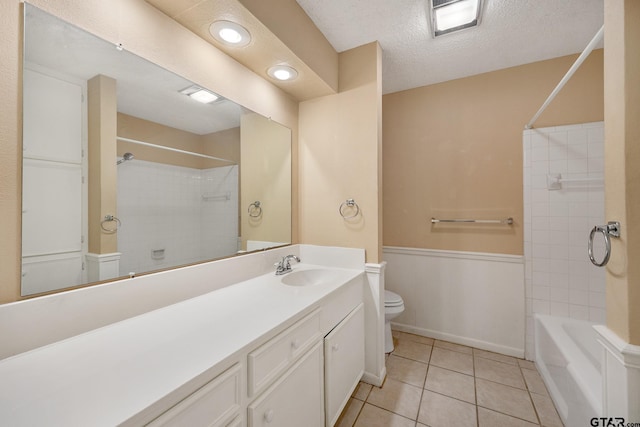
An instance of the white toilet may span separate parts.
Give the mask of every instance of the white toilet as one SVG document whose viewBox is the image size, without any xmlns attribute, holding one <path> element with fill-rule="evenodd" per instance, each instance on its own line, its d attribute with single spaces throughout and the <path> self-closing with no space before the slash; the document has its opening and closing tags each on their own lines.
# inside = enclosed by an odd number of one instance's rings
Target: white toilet
<svg viewBox="0 0 640 427">
<path fill-rule="evenodd" d="M 385 300 L 384 304 L 385 308 L 385 353 L 389 353 L 393 351 L 394 347 L 391 329 L 390 321 L 400 315 L 404 310 L 404 301 L 399 295 L 391 291 L 385 290 Z"/>
</svg>

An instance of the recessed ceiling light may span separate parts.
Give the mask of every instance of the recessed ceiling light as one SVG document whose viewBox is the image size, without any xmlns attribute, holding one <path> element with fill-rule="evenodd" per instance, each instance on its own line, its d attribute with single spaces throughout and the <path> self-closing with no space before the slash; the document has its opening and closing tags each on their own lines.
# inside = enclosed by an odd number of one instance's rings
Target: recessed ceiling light
<svg viewBox="0 0 640 427">
<path fill-rule="evenodd" d="M 224 20 L 220 20 L 212 23 L 209 28 L 210 34 L 217 40 L 222 43 L 230 46 L 241 47 L 248 45 L 251 40 L 251 36 L 247 29 L 240 25 L 234 22 Z"/>
<path fill-rule="evenodd" d="M 220 99 L 220 96 L 208 90 L 195 85 L 192 85 L 180 91 L 180 93 L 186 95 L 199 102 L 207 104 L 214 102 Z"/>
<path fill-rule="evenodd" d="M 479 25 L 481 6 L 481 0 L 429 0 L 431 7 L 430 13 L 432 21 L 432 32 L 434 37 L 475 26 Z"/>
<path fill-rule="evenodd" d="M 293 67 L 286 65 L 278 65 L 270 67 L 267 71 L 268 75 L 273 78 L 282 81 L 287 81 L 295 79 L 298 75 L 298 73 Z"/>
</svg>

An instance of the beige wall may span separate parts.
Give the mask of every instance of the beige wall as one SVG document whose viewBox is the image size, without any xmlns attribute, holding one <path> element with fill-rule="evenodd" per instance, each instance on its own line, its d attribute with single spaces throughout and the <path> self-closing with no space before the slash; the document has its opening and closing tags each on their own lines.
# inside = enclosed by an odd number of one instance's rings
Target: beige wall
<svg viewBox="0 0 640 427">
<path fill-rule="evenodd" d="M 241 128 L 237 127 L 208 134 L 202 136 L 203 147 L 202 148 L 202 153 L 208 155 L 234 161 L 236 164 L 240 164 L 240 140 Z M 212 167 L 211 165 L 212 161 L 206 161 L 205 159 L 206 167 Z"/>
<path fill-rule="evenodd" d="M 300 103 L 299 119 L 300 176 L 300 239 L 302 243 L 365 248 L 367 262 L 378 263 L 381 258 L 381 219 L 379 215 L 381 202 L 380 187 L 380 149 L 381 139 L 379 119 L 381 112 L 381 50 L 376 42 L 341 53 L 339 57 L 339 93 Z M 353 220 L 345 221 L 338 213 L 339 205 L 349 198 L 356 199 L 362 214 Z"/>
<path fill-rule="evenodd" d="M 122 43 L 126 49 L 217 93 L 292 129 L 294 165 L 293 177 L 296 175 L 298 103 L 267 80 L 255 74 L 142 0 L 70 0 L 66 1 L 32 0 L 31 3 L 112 43 Z M 2 55 L 0 63 L 0 94 L 2 101 L 0 108 L 0 212 L 5 224 L 0 242 L 0 303 L 19 299 L 20 280 L 21 174 L 21 2 L 17 0 L 0 1 L 0 40 Z M 297 197 L 297 184 L 294 180 L 294 204 Z M 296 222 L 297 209 L 293 209 L 293 217 Z M 295 226 L 293 240 L 298 239 Z"/>
<path fill-rule="evenodd" d="M 640 251 L 640 28 L 640 2 L 636 0 L 606 0 L 605 5 L 605 91 L 605 147 L 606 219 L 619 221 L 621 225 L 621 237 L 612 239 L 612 255 L 607 267 L 607 326 L 624 340 L 636 345 L 640 345 Z"/>
<path fill-rule="evenodd" d="M 247 240 L 287 243 L 291 242 L 291 155 L 290 130 L 259 115 L 250 113 L 241 116 L 241 164 L 240 177 L 241 185 L 240 210 L 241 220 L 240 225 L 242 248 L 246 250 Z M 255 218 L 249 217 L 248 206 L 256 201 L 261 201 L 262 215 Z"/>
<path fill-rule="evenodd" d="M 239 163 L 240 142 L 240 127 L 204 135 L 200 135 L 149 121 L 118 112 L 118 136 L 200 154 L 204 154 L 229 160 Z M 234 163 L 223 162 L 146 146 L 119 140 L 117 144 L 117 156 L 122 157 L 124 153 L 129 152 L 134 153 L 134 159 L 198 169 L 203 169 L 222 166 L 228 166 Z"/>
<path fill-rule="evenodd" d="M 577 56 L 569 56 L 386 95 L 383 99 L 384 245 L 405 247 L 514 254 L 523 254 L 522 133 L 524 127 L 573 63 Z M 603 120 L 603 50 L 595 50 L 536 123 L 535 128 Z M 430 224 L 430 217 L 494 219 L 510 217 L 514 217 L 514 226 Z"/>
<path fill-rule="evenodd" d="M 117 114 L 116 81 L 109 77 L 99 75 L 89 80 L 87 85 L 88 135 L 88 162 L 89 166 L 88 181 L 88 252 L 95 254 L 107 254 L 117 252 L 117 233 L 105 233 L 100 225 L 104 216 L 117 214 L 117 178 L 115 161 L 116 153 L 116 130 Z"/>
</svg>

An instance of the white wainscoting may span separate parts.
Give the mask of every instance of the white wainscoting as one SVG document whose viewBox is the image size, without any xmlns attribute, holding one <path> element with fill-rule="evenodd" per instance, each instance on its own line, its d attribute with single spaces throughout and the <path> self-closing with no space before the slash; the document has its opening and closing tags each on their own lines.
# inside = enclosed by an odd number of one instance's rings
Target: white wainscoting
<svg viewBox="0 0 640 427">
<path fill-rule="evenodd" d="M 402 296 L 405 306 L 405 312 L 395 319 L 392 325 L 394 329 L 462 344 L 518 357 L 524 357 L 525 327 L 524 261 L 522 256 L 484 253 L 448 251 L 393 247 L 384 247 L 384 259 L 387 263 L 385 283 L 386 288 Z"/>
<path fill-rule="evenodd" d="M 619 337 L 605 325 L 596 325 L 595 328 L 598 334 L 598 341 L 603 347 L 601 368 L 602 376 L 603 403 L 602 407 L 603 411 L 602 415 L 606 417 L 624 417 L 629 423 L 640 421 L 640 406 L 638 402 L 640 398 L 640 346 L 628 343 Z"/>
</svg>

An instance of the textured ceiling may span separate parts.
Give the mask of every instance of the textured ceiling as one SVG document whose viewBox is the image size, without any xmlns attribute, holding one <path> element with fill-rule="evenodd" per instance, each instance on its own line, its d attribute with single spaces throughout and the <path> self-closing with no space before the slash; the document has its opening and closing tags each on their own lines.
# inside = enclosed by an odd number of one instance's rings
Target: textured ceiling
<svg viewBox="0 0 640 427">
<path fill-rule="evenodd" d="M 296 0 L 336 50 L 340 52 L 377 40 L 383 49 L 383 93 L 389 93 L 580 52 L 584 49 L 603 24 L 603 0 L 486 0 L 480 26 L 475 28 L 434 38 L 429 33 L 426 0 Z"/>
</svg>

